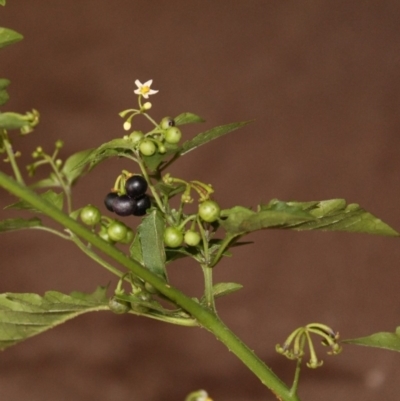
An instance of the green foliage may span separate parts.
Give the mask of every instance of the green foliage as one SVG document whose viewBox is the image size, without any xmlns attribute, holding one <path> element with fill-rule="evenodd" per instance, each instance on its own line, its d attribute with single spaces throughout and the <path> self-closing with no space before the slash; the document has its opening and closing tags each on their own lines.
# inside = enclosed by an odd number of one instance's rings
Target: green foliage
<svg viewBox="0 0 400 401">
<path fill-rule="evenodd" d="M 175 123 L 175 125 L 180 125 L 192 123 L 200 123 L 205 122 L 205 120 L 197 115 L 192 113 L 187 112 L 179 115 L 174 119 Z"/>
<path fill-rule="evenodd" d="M 5 219 L 7 220 L 0 221 L 0 232 L 17 231 L 17 230 L 33 228 L 42 226 L 42 224 L 41 220 L 35 217 L 34 218 L 28 219 L 17 218 L 15 219 Z"/>
<path fill-rule="evenodd" d="M 197 135 L 192 139 L 184 142 L 179 152 L 179 155 L 184 155 L 193 150 L 211 141 L 236 130 L 248 124 L 253 121 L 245 121 L 243 122 L 238 122 L 216 127 L 204 132 Z"/>
<path fill-rule="evenodd" d="M 42 199 L 56 207 L 61 210 L 63 207 L 63 201 L 64 197 L 63 193 L 58 193 L 58 194 L 51 190 L 48 190 L 40 195 Z M 9 209 L 26 210 L 37 213 L 41 213 L 41 211 L 35 208 L 29 203 L 23 200 L 12 204 L 5 207 L 5 209 Z"/>
<path fill-rule="evenodd" d="M 345 344 L 350 344 L 385 349 L 400 352 L 400 327 L 397 327 L 395 333 L 387 332 L 381 332 L 377 333 L 364 337 L 352 339 L 346 339 L 341 342 Z"/>
<path fill-rule="evenodd" d="M 143 220 L 138 231 L 140 240 L 142 257 L 144 266 L 152 272 L 166 280 L 167 276 L 166 270 L 165 268 L 166 258 L 163 240 L 163 237 L 165 226 L 164 220 L 160 212 L 156 210 L 152 210 Z"/>
<path fill-rule="evenodd" d="M 0 106 L 4 104 L 9 100 L 9 96 L 6 89 L 9 86 L 10 82 L 8 79 L 0 79 Z"/>
<path fill-rule="evenodd" d="M 0 27 L 0 48 L 3 48 L 7 46 L 17 42 L 23 39 L 23 36 L 17 32 L 7 28 L 4 28 Z"/>
<path fill-rule="evenodd" d="M 262 229 L 272 228 L 289 229 L 298 231 L 307 230 L 336 231 L 343 231 L 363 233 L 388 236 L 399 236 L 399 233 L 382 221 L 363 209 L 357 204 L 346 204 L 346 200 L 338 199 L 310 202 L 284 202 L 274 199 L 266 205 L 261 205 L 256 212 L 244 207 L 238 206 L 232 208 L 221 212 L 221 226 L 229 233 L 236 235 L 241 235 Z"/>
<path fill-rule="evenodd" d="M 1 350 L 33 336 L 41 333 L 82 314 L 94 311 L 108 310 L 108 301 L 105 295 L 106 288 L 98 289 L 91 295 L 84 295 L 81 293 L 74 293 L 67 295 L 54 291 L 49 291 L 42 297 L 37 294 L 28 293 L 22 294 L 18 294 L 10 293 L 0 294 L 0 348 Z"/>
</svg>

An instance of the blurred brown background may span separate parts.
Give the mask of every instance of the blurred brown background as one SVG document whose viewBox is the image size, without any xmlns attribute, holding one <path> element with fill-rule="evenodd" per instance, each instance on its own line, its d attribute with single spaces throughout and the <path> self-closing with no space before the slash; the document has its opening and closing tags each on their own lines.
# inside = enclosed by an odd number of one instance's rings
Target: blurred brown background
<svg viewBox="0 0 400 401">
<path fill-rule="evenodd" d="M 342 197 L 358 203 L 399 230 L 400 116 L 400 4 L 397 0 L 377 1 L 168 1 L 49 1 L 11 0 L 0 10 L 1 24 L 25 34 L 25 40 L 1 52 L 1 76 L 11 79 L 11 100 L 4 109 L 23 112 L 35 108 L 41 112 L 42 122 L 33 135 L 15 140 L 16 147 L 23 151 L 22 162 L 29 163 L 32 150 L 39 144 L 49 151 L 59 137 L 66 141 L 62 157 L 124 135 L 118 111 L 135 106 L 134 81 L 154 79 L 153 87 L 161 92 L 152 98 L 154 118 L 190 111 L 205 117 L 206 124 L 183 128 L 186 139 L 212 126 L 255 118 L 255 123 L 200 149 L 179 161 L 170 172 L 185 178 L 214 183 L 216 198 L 224 208 L 239 204 L 249 206 L 274 198 L 305 201 Z M 255 233 L 249 238 L 257 244 L 235 250 L 233 259 L 226 259 L 216 270 L 216 281 L 235 281 L 244 284 L 243 291 L 219 301 L 220 314 L 234 331 L 287 381 L 291 382 L 295 364 L 276 354 L 273 347 L 298 326 L 315 321 L 325 322 L 340 331 L 343 338 L 366 335 L 378 331 L 393 331 L 400 323 L 399 278 L 400 246 L 396 239 L 338 233 L 297 233 L 274 231 Z M 175 327 L 136 317 L 100 313 L 81 317 L 0 354 L 0 399 L 9 401 L 88 400 L 182 400 L 189 391 L 205 387 L 216 401 L 265 400 L 275 399 L 234 356 L 204 330 Z M 41 232 L 24 232 L 1 236 L 2 262 L 0 288 L 1 292 L 89 291 L 114 279 L 68 244 Z M 299 390 L 303 400 L 398 400 L 400 355 L 386 351 L 347 347 L 339 357 L 329 357 L 319 350 L 326 364 L 316 371 L 304 370 Z M 76 187 L 75 207 L 100 203 L 126 162 L 112 160 L 99 167 Z M 195 295 L 200 295 L 200 274 L 195 264 L 186 262 L 171 266 L 171 282 Z M 2 192 L 1 205 L 9 204 L 13 198 Z"/>
</svg>

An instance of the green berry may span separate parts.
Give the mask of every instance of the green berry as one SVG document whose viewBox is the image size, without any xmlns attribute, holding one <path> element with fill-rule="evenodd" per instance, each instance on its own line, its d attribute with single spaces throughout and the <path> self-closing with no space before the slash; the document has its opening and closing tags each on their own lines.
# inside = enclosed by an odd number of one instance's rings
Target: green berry
<svg viewBox="0 0 400 401">
<path fill-rule="evenodd" d="M 206 222 L 211 223 L 215 221 L 219 218 L 220 212 L 220 208 L 218 204 L 214 201 L 210 200 L 207 200 L 200 203 L 198 213 L 201 219 L 205 221 Z"/>
<path fill-rule="evenodd" d="M 107 231 L 107 233 L 110 239 L 113 241 L 117 242 L 124 241 L 127 235 L 128 231 L 128 227 L 124 224 L 118 221 L 114 221 L 108 226 Z"/>
<path fill-rule="evenodd" d="M 92 226 L 100 222 L 101 216 L 100 210 L 94 206 L 90 205 L 86 205 L 80 212 L 80 218 L 84 224 L 89 225 L 87 226 Z"/>
<path fill-rule="evenodd" d="M 108 305 L 111 311 L 117 314 L 122 314 L 127 313 L 130 309 L 130 303 L 127 303 L 129 302 L 119 300 L 113 297 L 109 301 L 109 305 Z"/>
<path fill-rule="evenodd" d="M 140 152 L 145 156 L 152 156 L 156 151 L 156 146 L 153 141 L 146 139 L 140 143 L 139 148 Z"/>
<path fill-rule="evenodd" d="M 180 246 L 182 244 L 183 240 L 183 235 L 181 231 L 176 227 L 168 227 L 165 229 L 164 236 L 164 241 L 165 245 L 172 248 L 176 248 Z"/>
<path fill-rule="evenodd" d="M 141 131 L 133 131 L 129 136 L 130 141 L 135 144 L 136 143 L 138 143 L 144 136 L 143 132 Z"/>
<path fill-rule="evenodd" d="M 184 241 L 187 245 L 192 246 L 196 246 L 200 243 L 201 239 L 201 237 L 199 233 L 195 231 L 191 230 L 187 230 L 184 236 Z"/>
<path fill-rule="evenodd" d="M 175 126 L 175 121 L 170 117 L 165 117 L 161 120 L 160 125 L 160 127 L 164 130 L 165 130 L 171 127 Z"/>
<path fill-rule="evenodd" d="M 164 135 L 165 139 L 166 142 L 170 144 L 178 144 L 182 136 L 182 134 L 179 128 L 177 127 L 171 127 L 166 130 Z"/>
</svg>

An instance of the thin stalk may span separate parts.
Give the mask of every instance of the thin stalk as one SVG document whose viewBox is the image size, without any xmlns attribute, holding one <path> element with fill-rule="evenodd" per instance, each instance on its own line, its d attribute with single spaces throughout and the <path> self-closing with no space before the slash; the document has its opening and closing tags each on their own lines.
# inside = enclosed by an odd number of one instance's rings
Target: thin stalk
<svg viewBox="0 0 400 401">
<path fill-rule="evenodd" d="M 66 185 L 64 181 L 62 176 L 60 175 L 59 170 L 55 164 L 53 159 L 50 157 L 45 156 L 47 160 L 54 172 L 64 192 L 67 199 L 67 207 L 68 213 L 69 215 L 72 211 L 72 207 L 71 192 L 70 187 Z"/>
<path fill-rule="evenodd" d="M 122 278 L 125 274 L 107 262 L 105 261 L 98 255 L 89 248 L 76 236 L 72 234 L 70 238 L 78 247 L 80 249 L 89 257 L 96 262 L 105 268 L 105 269 L 119 277 Z"/>
<path fill-rule="evenodd" d="M 290 394 L 293 396 L 296 396 L 298 388 L 302 361 L 302 357 L 299 357 L 297 360 L 295 373 L 293 382 L 292 386 L 290 390 Z M 305 341 L 305 337 L 303 336 L 301 336 L 301 342 L 300 349 L 303 350 L 304 348 Z"/>
<path fill-rule="evenodd" d="M 28 202 L 33 206 L 54 220 L 70 230 L 76 235 L 82 238 L 126 268 L 141 279 L 148 282 L 161 293 L 195 318 L 200 325 L 208 330 L 245 364 L 259 379 L 267 387 L 282 401 L 301 401 L 296 394 L 291 394 L 289 389 L 270 369 L 266 364 L 255 355 L 253 351 L 244 344 L 213 312 L 186 296 L 182 292 L 168 284 L 162 279 L 143 267 L 137 262 L 129 258 L 122 252 L 93 233 L 32 191 L 0 172 L 0 186 L 4 188 L 16 196 Z"/>
<path fill-rule="evenodd" d="M 6 151 L 8 160 L 10 163 L 16 179 L 18 183 L 24 184 L 24 181 L 18 166 L 16 162 L 13 149 L 5 131 L 4 129 L 3 131 L 3 144 Z"/>
</svg>

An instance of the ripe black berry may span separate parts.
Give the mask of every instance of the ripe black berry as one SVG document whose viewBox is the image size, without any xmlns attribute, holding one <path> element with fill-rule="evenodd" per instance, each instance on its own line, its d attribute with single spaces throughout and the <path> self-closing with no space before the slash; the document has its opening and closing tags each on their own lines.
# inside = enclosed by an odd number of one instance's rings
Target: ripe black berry
<svg viewBox="0 0 400 401">
<path fill-rule="evenodd" d="M 115 198 L 112 203 L 112 208 L 115 213 L 120 216 L 126 216 L 130 215 L 134 213 L 137 207 L 136 200 L 133 199 L 126 195 L 122 195 Z"/>
<path fill-rule="evenodd" d="M 151 207 L 151 201 L 149 196 L 148 195 L 144 195 L 140 197 L 136 199 L 135 198 L 136 203 L 136 207 L 132 214 L 135 216 L 142 216 L 146 214 L 146 210 Z"/>
<path fill-rule="evenodd" d="M 106 207 L 109 211 L 114 212 L 113 206 L 112 206 L 114 199 L 118 197 L 118 194 L 115 192 L 111 192 L 107 194 L 104 200 L 104 203 Z"/>
<path fill-rule="evenodd" d="M 127 179 L 125 185 L 126 194 L 130 197 L 135 198 L 139 197 L 143 195 L 144 195 L 147 190 L 148 186 L 147 181 L 142 176 L 138 175 L 134 175 Z"/>
</svg>

